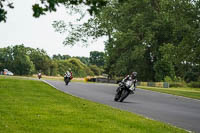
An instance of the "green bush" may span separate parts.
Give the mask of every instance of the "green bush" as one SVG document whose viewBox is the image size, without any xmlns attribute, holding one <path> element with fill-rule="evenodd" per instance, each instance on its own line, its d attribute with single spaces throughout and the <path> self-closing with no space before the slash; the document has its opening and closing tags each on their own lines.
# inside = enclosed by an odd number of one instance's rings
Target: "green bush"
<svg viewBox="0 0 200 133">
<path fill-rule="evenodd" d="M 70 69 L 71 69 L 72 73 L 73 73 L 73 77 L 79 77 L 94 76 L 94 73 L 93 72 L 89 67 L 84 64 L 78 59 L 74 58 L 71 58 L 67 60 L 58 60 L 57 62 L 58 72 L 62 77 L 66 71 Z"/>
<path fill-rule="evenodd" d="M 71 65 L 72 63 L 72 65 L 71 69 L 74 77 L 86 77 L 87 75 L 85 70 L 84 69 L 84 65 L 79 59 L 73 58 L 71 58 L 67 60 Z"/>
<path fill-rule="evenodd" d="M 188 86 L 194 88 L 200 88 L 200 82 L 192 82 L 188 83 Z"/>
<path fill-rule="evenodd" d="M 94 73 L 89 67 L 85 66 L 85 68 L 84 68 L 87 75 L 88 76 L 94 76 L 95 74 Z"/>
<path fill-rule="evenodd" d="M 101 69 L 95 65 L 91 65 L 89 66 L 91 70 L 95 75 L 99 76 L 101 73 Z"/>
<path fill-rule="evenodd" d="M 58 74 L 62 76 L 63 76 L 66 71 L 70 69 L 68 68 L 72 68 L 72 64 L 70 63 L 66 60 L 59 60 L 58 62 L 57 60 L 58 70 Z"/>
<path fill-rule="evenodd" d="M 172 79 L 168 76 L 167 76 L 164 78 L 164 82 L 172 82 Z"/>
<path fill-rule="evenodd" d="M 67 60 L 71 65 L 72 63 L 72 67 L 71 67 L 74 77 L 80 77 L 93 76 L 94 74 L 92 70 L 87 66 L 80 61 L 79 59 L 75 58 L 71 58 Z"/>
</svg>

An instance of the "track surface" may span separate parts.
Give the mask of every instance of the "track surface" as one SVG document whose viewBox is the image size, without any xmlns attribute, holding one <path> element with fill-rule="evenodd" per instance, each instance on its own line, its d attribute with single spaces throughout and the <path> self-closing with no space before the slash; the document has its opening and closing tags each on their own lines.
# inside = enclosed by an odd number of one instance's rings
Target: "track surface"
<svg viewBox="0 0 200 133">
<path fill-rule="evenodd" d="M 108 84 L 92 83 L 80 83 L 70 82 L 68 86 L 66 86 L 63 81 L 44 80 L 54 86 L 59 90 L 72 95 L 86 99 L 96 102 L 106 104 L 111 106 L 117 108 L 142 115 L 146 117 L 164 122 L 169 123 L 178 127 L 198 133 L 200 133 L 200 100 L 196 100 L 175 96 L 167 94 L 150 91 L 141 89 L 136 89 L 135 95 L 130 95 L 125 99 L 123 103 L 118 102 L 114 102 L 114 98 L 115 92 L 117 85 Z"/>
</svg>

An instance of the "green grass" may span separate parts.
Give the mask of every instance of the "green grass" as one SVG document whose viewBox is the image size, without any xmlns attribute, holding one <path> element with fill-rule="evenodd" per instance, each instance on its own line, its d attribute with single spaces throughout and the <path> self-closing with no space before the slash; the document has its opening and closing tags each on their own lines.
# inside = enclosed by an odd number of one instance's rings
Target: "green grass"
<svg viewBox="0 0 200 133">
<path fill-rule="evenodd" d="M 148 90 L 160 92 L 165 93 L 172 94 L 174 95 L 187 97 L 189 98 L 200 99 L 200 88 L 182 88 L 184 87 L 176 88 L 164 88 L 152 87 L 138 86 L 138 88 L 146 89 Z"/>
<path fill-rule="evenodd" d="M 186 131 L 174 127 L 160 122 L 144 118 L 144 117 L 136 115 L 132 113 L 112 108 L 108 106 L 77 98 L 59 91 L 40 81 L 17 79 L 8 78 L 4 77 L 5 78 L 0 77 L 0 133 L 110 133 L 114 132 L 125 133 L 185 133 Z"/>
<path fill-rule="evenodd" d="M 29 76 L 10 76 L 0 75 L 0 78 L 4 78 L 19 79 L 38 79 L 37 75 Z M 42 79 L 47 80 L 51 80 L 64 81 L 64 77 L 60 76 L 42 76 L 41 80 Z M 84 79 L 85 78 L 74 78 L 70 81 L 73 82 L 85 82 Z"/>
</svg>

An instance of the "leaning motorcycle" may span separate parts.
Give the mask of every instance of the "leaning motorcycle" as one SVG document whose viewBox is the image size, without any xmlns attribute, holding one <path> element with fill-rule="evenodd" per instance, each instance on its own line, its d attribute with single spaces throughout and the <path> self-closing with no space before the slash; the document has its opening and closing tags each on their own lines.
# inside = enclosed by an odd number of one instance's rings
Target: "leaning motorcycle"
<svg viewBox="0 0 200 133">
<path fill-rule="evenodd" d="M 123 102 L 125 98 L 127 98 L 129 94 L 133 94 L 134 92 L 133 91 L 135 90 L 136 86 L 136 81 L 127 81 L 125 82 L 121 82 L 119 83 L 119 87 L 117 88 L 114 100 L 117 101 Z"/>
</svg>

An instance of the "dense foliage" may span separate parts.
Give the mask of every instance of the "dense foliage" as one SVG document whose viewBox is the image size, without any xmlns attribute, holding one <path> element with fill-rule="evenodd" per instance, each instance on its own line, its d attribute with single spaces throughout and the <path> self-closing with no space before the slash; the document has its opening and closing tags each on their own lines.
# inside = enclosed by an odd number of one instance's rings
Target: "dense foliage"
<svg viewBox="0 0 200 133">
<path fill-rule="evenodd" d="M 138 71 L 138 79 L 144 81 L 165 81 L 165 79 L 169 79 L 171 81 L 182 81 L 183 79 L 187 82 L 196 81 L 200 81 L 200 9 L 200 0 L 110 0 L 106 2 L 105 0 L 53 0 L 42 1 L 41 5 L 37 4 L 33 6 L 34 16 L 38 17 L 48 11 L 55 11 L 59 4 L 62 4 L 69 8 L 73 5 L 79 5 L 81 4 L 89 6 L 90 13 L 95 12 L 95 14 L 86 22 L 80 25 L 66 24 L 61 21 L 54 22 L 53 27 L 59 32 L 69 31 L 64 42 L 65 45 L 75 45 L 77 41 L 81 41 L 86 42 L 89 37 L 96 38 L 104 36 L 108 38 L 105 44 L 105 54 L 103 55 L 94 52 L 89 54 L 94 57 L 86 58 L 78 58 L 87 65 L 97 65 L 98 67 L 105 68 L 105 71 L 111 78 L 116 77 L 124 76 L 134 71 Z M 52 61 L 49 57 L 41 58 L 39 54 L 44 54 L 40 50 L 36 52 L 41 63 L 45 62 L 46 65 L 38 65 L 34 63 L 34 58 L 22 52 L 22 59 L 20 62 L 19 56 L 14 54 L 11 47 L 7 49 L 1 49 L 2 52 L 0 58 L 8 61 L 0 64 L 1 66 L 5 65 L 13 69 L 12 67 L 13 60 L 17 60 L 15 62 L 19 66 L 23 65 L 27 67 L 27 70 L 17 72 L 18 74 L 23 73 L 32 73 L 33 69 L 38 70 L 42 70 L 47 74 L 56 74 L 56 69 L 61 70 L 57 62 L 61 60 L 72 59 L 67 55 L 60 57 L 62 55 L 54 56 Z M 5 20 L 6 13 L 3 8 L 6 1 L 0 0 L 0 21 Z M 69 63 L 75 64 L 76 61 L 66 62 Z M 80 75 L 86 75 L 80 70 Z M 5 51 L 9 53 L 5 57 Z M 91 70 L 96 67 L 90 66 Z M 88 71 L 87 74 L 93 74 Z M 13 7 L 11 3 L 9 7 Z M 47 68 L 46 66 L 52 66 Z"/>
<path fill-rule="evenodd" d="M 103 67 L 104 65 L 105 60 L 104 62 L 105 58 L 104 60 L 104 52 L 95 51 L 91 51 L 93 52 L 90 52 L 90 56 L 89 60 L 90 64 L 100 66 L 98 67 Z"/>
<path fill-rule="evenodd" d="M 111 40 L 106 45 L 106 49 L 108 54 L 107 59 L 107 70 L 110 74 L 119 75 L 136 71 L 139 73 L 139 79 L 149 81 L 151 80 L 156 81 L 162 81 L 168 75 L 172 80 L 176 80 L 178 76 L 184 78 L 187 72 L 194 72 L 193 68 L 199 70 L 195 72 L 197 75 L 193 75 L 193 79 L 189 79 L 197 82 L 197 79 L 200 74 L 200 60 L 199 56 L 200 50 L 199 34 L 200 28 L 200 19 L 198 15 L 199 9 L 199 2 L 195 2 L 188 0 L 177 0 L 173 1 L 169 0 L 135 0 L 137 1 L 127 0 L 126 2 L 116 3 L 112 3 L 108 8 L 111 12 L 108 18 L 108 12 L 102 12 L 101 16 L 106 15 L 108 20 L 103 20 L 111 22 L 113 31 Z"/>
<path fill-rule="evenodd" d="M 7 16 L 6 18 L 7 13 L 6 8 L 12 8 L 10 9 L 14 8 L 13 3 L 7 0 L 0 0 L 0 22 L 3 22 L 1 21 L 6 22 Z"/>
<path fill-rule="evenodd" d="M 200 1 L 192 0 L 125 0 L 110 0 L 106 7 L 102 8 L 102 10 L 87 22 L 82 25 L 74 27 L 72 25 L 73 31 L 67 38 L 66 45 L 74 45 L 75 41 L 69 41 L 78 36 L 78 42 L 82 36 L 83 38 L 87 36 L 95 38 L 106 36 L 109 38 L 105 44 L 105 50 L 106 54 L 105 59 L 105 69 L 110 77 L 123 76 L 132 72 L 133 71 L 137 71 L 139 80 L 146 81 L 163 81 L 168 76 L 173 82 L 183 78 L 187 82 L 200 80 L 200 26 Z M 63 30 L 61 26 L 59 30 Z M 58 21 L 57 25 L 59 25 Z"/>
<path fill-rule="evenodd" d="M 54 76 L 59 75 L 63 76 L 66 71 L 70 69 L 71 69 L 72 72 L 74 77 L 83 77 L 90 76 L 99 75 L 103 72 L 101 68 L 97 67 L 96 64 L 90 66 L 90 62 L 83 63 L 80 61 L 85 59 L 85 60 L 89 61 L 89 57 L 72 57 L 68 55 L 63 55 L 57 54 L 59 55 L 53 55 L 52 59 L 50 58 L 44 50 L 30 48 L 23 45 L 17 45 L 12 47 L 0 48 L 0 71 L 3 71 L 5 68 L 11 71 L 16 75 L 31 75 L 40 71 L 44 74 Z"/>
</svg>

